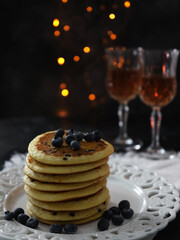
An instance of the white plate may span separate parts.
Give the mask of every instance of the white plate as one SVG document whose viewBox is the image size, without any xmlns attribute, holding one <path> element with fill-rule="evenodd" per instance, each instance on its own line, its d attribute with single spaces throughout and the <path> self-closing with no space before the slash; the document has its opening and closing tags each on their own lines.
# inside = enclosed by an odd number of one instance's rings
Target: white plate
<svg viewBox="0 0 180 240">
<path fill-rule="evenodd" d="M 23 168 L 14 168 L 0 173 L 0 239 L 4 239 L 31 240 L 35 239 L 50 240 L 102 240 L 115 240 L 119 239 L 128 240 L 145 238 L 150 239 L 155 236 L 157 232 L 166 227 L 168 223 L 175 218 L 176 214 L 180 207 L 180 202 L 179 195 L 172 184 L 169 183 L 165 178 L 161 177 L 154 173 L 144 170 L 132 165 L 125 165 L 118 162 L 111 161 L 109 162 L 111 174 L 108 180 L 108 187 L 110 191 L 111 199 L 108 207 L 115 206 L 123 199 L 128 199 L 135 213 L 133 218 L 124 221 L 124 222 L 119 228 L 111 224 L 109 230 L 102 232 L 98 231 L 97 226 L 97 221 L 79 226 L 77 234 L 73 235 L 61 234 L 54 234 L 49 232 L 48 225 L 40 223 L 38 229 L 36 230 L 24 226 L 15 221 L 8 221 L 4 220 L 4 210 L 13 210 L 18 207 L 26 208 L 27 199 L 23 189 L 23 183 L 22 179 L 23 173 Z"/>
</svg>

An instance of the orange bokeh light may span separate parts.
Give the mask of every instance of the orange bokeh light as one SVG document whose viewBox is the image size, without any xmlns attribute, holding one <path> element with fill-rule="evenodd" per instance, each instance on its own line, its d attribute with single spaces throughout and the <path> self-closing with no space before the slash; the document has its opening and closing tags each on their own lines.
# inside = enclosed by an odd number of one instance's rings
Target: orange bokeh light
<svg viewBox="0 0 180 240">
<path fill-rule="evenodd" d="M 90 51 L 90 47 L 87 46 L 83 48 L 83 50 L 85 53 L 89 53 Z"/>
<path fill-rule="evenodd" d="M 125 7 L 128 8 L 132 5 L 131 4 L 129 1 L 125 1 L 124 4 Z"/>
<path fill-rule="evenodd" d="M 69 90 L 68 89 L 64 89 L 61 91 L 61 95 L 64 97 L 67 97 L 69 94 Z"/>
<path fill-rule="evenodd" d="M 66 83 L 60 83 L 60 89 L 63 89 L 67 87 Z"/>
<path fill-rule="evenodd" d="M 117 37 L 117 35 L 115 34 L 111 34 L 110 36 L 111 40 L 115 40 Z"/>
<path fill-rule="evenodd" d="M 53 25 L 54 27 L 58 27 L 60 23 L 59 20 L 60 19 L 55 18 L 53 21 Z"/>
<path fill-rule="evenodd" d="M 66 110 L 59 110 L 57 113 L 58 116 L 62 118 L 64 118 L 68 116 L 69 114 L 70 113 Z"/>
<path fill-rule="evenodd" d="M 90 6 L 89 6 L 86 8 L 87 12 L 92 12 L 93 8 Z"/>
<path fill-rule="evenodd" d="M 65 25 L 63 29 L 65 30 L 63 31 L 69 31 L 70 30 L 70 26 L 69 25 Z"/>
<path fill-rule="evenodd" d="M 114 33 L 110 30 L 108 30 L 107 33 L 109 35 L 110 35 Z"/>
<path fill-rule="evenodd" d="M 65 59 L 63 57 L 59 57 L 57 60 L 57 61 L 59 65 L 63 65 L 65 63 Z"/>
<path fill-rule="evenodd" d="M 78 62 L 80 59 L 80 57 L 78 56 L 74 56 L 73 60 L 76 62 Z"/>
<path fill-rule="evenodd" d="M 67 0 L 62 0 L 63 3 L 67 3 L 69 1 Z"/>
<path fill-rule="evenodd" d="M 58 37 L 59 35 L 60 37 L 60 32 L 61 31 L 58 30 L 54 31 L 54 36 Z"/>
<path fill-rule="evenodd" d="M 111 20 L 115 19 L 115 15 L 116 14 L 112 13 L 110 15 L 109 13 L 109 17 Z"/>
<path fill-rule="evenodd" d="M 89 99 L 90 101 L 94 101 L 96 98 L 95 94 L 91 93 L 90 95 L 89 93 Z"/>
</svg>

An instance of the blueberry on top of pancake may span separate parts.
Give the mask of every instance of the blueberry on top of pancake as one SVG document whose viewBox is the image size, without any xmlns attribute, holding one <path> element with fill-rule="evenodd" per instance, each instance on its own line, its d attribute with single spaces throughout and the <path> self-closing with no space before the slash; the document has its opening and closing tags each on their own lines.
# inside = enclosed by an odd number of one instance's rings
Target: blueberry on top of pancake
<svg viewBox="0 0 180 240">
<path fill-rule="evenodd" d="M 113 153 L 114 149 L 112 145 L 106 141 L 102 139 L 98 141 L 95 140 L 88 142 L 84 140 L 80 141 L 81 147 L 79 150 L 72 150 L 72 148 L 67 144 L 65 140 L 66 134 L 63 135 L 63 141 L 62 146 L 58 148 L 53 146 L 51 142 L 54 137 L 55 133 L 55 131 L 50 131 L 52 132 L 47 132 L 38 136 L 31 141 L 28 148 L 29 154 L 36 160 L 43 163 L 55 165 L 64 165 L 83 164 L 89 162 L 94 162 L 106 157 Z"/>
</svg>

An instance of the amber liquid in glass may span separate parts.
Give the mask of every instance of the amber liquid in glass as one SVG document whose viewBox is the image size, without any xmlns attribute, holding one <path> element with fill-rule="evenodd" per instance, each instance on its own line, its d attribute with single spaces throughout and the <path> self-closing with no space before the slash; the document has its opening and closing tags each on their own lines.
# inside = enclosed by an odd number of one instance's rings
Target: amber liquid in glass
<svg viewBox="0 0 180 240">
<path fill-rule="evenodd" d="M 176 79 L 173 77 L 167 77 L 160 74 L 153 74 L 155 75 L 145 76 L 142 77 L 141 88 L 140 96 L 143 102 L 149 106 L 154 107 L 161 107 L 165 106 L 170 103 L 176 94 L 177 88 Z"/>
<path fill-rule="evenodd" d="M 113 98 L 123 104 L 125 104 L 131 100 L 137 95 L 139 88 L 139 82 L 140 74 L 140 70 L 132 69 L 127 70 L 125 69 L 109 69 L 108 72 L 107 78 L 106 85 L 108 92 L 111 96 Z"/>
</svg>

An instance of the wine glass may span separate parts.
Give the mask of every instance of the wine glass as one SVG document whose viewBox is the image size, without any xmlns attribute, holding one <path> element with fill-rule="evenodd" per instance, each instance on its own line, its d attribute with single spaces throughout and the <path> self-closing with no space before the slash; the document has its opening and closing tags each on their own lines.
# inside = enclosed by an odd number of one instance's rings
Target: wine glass
<svg viewBox="0 0 180 240">
<path fill-rule="evenodd" d="M 152 139 L 151 144 L 142 155 L 146 157 L 152 159 L 166 159 L 173 158 L 174 156 L 173 152 L 169 152 L 164 149 L 160 144 L 160 129 L 162 116 L 161 113 L 161 108 L 167 105 L 172 101 L 176 94 L 177 89 L 176 76 L 176 71 L 177 63 L 179 52 L 176 48 L 175 49 L 165 51 L 161 50 L 145 50 L 140 53 L 142 53 L 143 71 L 141 81 L 140 97 L 143 102 L 152 108 L 152 112 L 150 118 L 150 123 L 152 131 Z"/>
<path fill-rule="evenodd" d="M 128 102 L 135 98 L 137 96 L 139 89 L 139 84 L 141 73 L 141 69 L 140 58 L 138 49 L 128 49 L 117 47 L 106 48 L 107 62 L 108 66 L 107 70 L 107 74 L 106 87 L 109 94 L 112 98 L 119 102 L 118 114 L 119 120 L 119 136 L 115 139 L 114 144 L 115 151 L 120 151 L 139 150 L 142 145 L 142 141 L 134 140 L 128 136 L 127 129 L 127 125 L 129 110 Z"/>
</svg>

